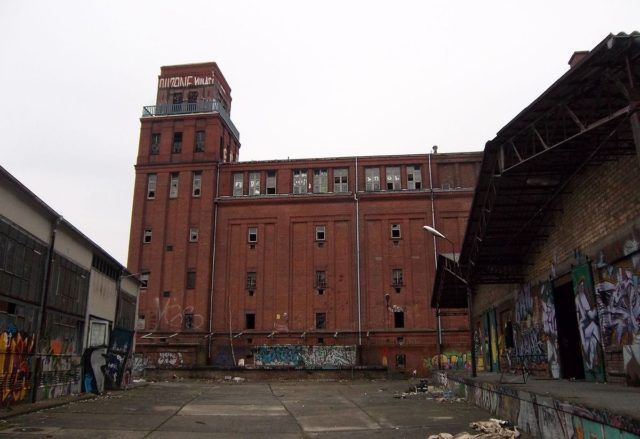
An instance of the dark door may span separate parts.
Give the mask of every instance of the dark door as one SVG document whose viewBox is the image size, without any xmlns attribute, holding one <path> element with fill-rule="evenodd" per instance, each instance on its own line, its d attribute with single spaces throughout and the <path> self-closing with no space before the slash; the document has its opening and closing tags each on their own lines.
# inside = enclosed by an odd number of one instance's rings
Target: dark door
<svg viewBox="0 0 640 439">
<path fill-rule="evenodd" d="M 568 378 L 583 379 L 585 378 L 583 362 L 582 357 L 580 336 L 577 323 L 573 287 L 571 282 L 554 287 L 553 293 L 555 305 L 559 350 L 559 354 L 561 378 L 568 379 Z"/>
</svg>

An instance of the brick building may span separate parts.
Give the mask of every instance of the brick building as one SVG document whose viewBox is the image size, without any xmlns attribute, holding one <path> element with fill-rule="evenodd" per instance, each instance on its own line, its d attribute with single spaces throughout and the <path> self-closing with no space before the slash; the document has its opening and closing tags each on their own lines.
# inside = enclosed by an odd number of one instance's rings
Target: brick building
<svg viewBox="0 0 640 439">
<path fill-rule="evenodd" d="M 468 348 L 467 316 L 458 315 L 437 317 L 429 306 L 436 259 L 439 244 L 422 229 L 425 224 L 444 230 L 456 245 L 460 244 L 480 162 L 480 153 L 402 155 L 239 162 L 239 133 L 230 119 L 231 91 L 215 62 L 161 68 L 156 105 L 143 110 L 133 206 L 129 268 L 142 274 L 137 347 L 151 367 L 204 365 L 225 366 L 336 368 L 364 365 L 423 371 L 431 366 L 437 347 L 439 321 L 444 342 L 453 351 L 466 352 Z"/>
<path fill-rule="evenodd" d="M 639 119 L 640 33 L 610 35 L 590 52 L 577 52 L 570 60 L 571 69 L 508 124 L 487 144 L 461 253 L 461 279 L 438 272 L 445 280 L 434 287 L 434 296 L 440 305 L 467 307 L 466 281 L 472 293 L 472 317 L 478 343 L 476 347 L 478 371 L 501 372 L 508 368 L 507 359 L 516 365 L 524 364 L 535 373 L 555 379 L 567 378 L 626 383 L 640 386 L 640 124 Z"/>
</svg>

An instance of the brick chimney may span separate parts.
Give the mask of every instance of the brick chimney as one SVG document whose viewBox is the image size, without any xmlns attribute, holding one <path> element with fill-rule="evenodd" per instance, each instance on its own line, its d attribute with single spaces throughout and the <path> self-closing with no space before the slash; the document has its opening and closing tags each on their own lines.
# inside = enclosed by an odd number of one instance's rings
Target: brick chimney
<svg viewBox="0 0 640 439">
<path fill-rule="evenodd" d="M 572 69 L 574 67 L 578 64 L 589 54 L 589 51 L 575 51 L 572 55 L 568 62 L 568 63 Z"/>
</svg>

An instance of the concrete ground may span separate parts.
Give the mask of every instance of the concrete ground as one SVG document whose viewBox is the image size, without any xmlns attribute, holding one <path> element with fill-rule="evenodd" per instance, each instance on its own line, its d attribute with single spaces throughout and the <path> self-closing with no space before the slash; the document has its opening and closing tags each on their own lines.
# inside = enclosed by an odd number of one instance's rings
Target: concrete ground
<svg viewBox="0 0 640 439">
<path fill-rule="evenodd" d="M 0 420 L 0 437 L 29 438 L 115 438 L 122 439 L 145 438 L 322 438 L 374 439 L 379 438 L 426 438 L 431 434 L 443 432 L 456 433 L 469 430 L 469 422 L 489 419 L 491 414 L 464 402 L 439 402 L 428 394 L 420 393 L 402 398 L 397 397 L 414 385 L 416 381 L 322 381 L 240 382 L 181 380 L 177 382 L 158 382 L 121 392 L 113 392 L 96 398 L 80 400 L 64 405 Z"/>
</svg>

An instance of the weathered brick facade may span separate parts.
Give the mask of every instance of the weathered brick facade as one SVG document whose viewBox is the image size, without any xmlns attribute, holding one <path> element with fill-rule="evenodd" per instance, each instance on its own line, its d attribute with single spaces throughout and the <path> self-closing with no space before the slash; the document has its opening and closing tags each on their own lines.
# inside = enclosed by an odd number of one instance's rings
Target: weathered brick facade
<svg viewBox="0 0 640 439">
<path fill-rule="evenodd" d="M 480 162 L 479 153 L 405 155 L 249 162 L 238 162 L 239 138 L 225 111 L 230 107 L 230 90 L 214 63 L 189 66 L 163 67 L 159 85 L 177 85 L 159 93 L 157 107 L 143 114 L 134 195 L 129 261 L 130 269 L 149 278 L 147 288 L 141 291 L 137 350 L 145 352 L 150 366 L 181 366 L 288 365 L 318 367 L 354 365 L 387 365 L 392 369 L 426 371 L 438 351 L 435 311 L 430 308 L 436 250 L 432 237 L 422 229 L 425 224 L 434 225 L 459 246 L 466 227 L 466 219 Z M 469 347 L 465 316 L 442 317 L 445 349 L 466 353 Z M 183 98 L 194 91 L 205 94 L 202 113 L 179 102 L 162 113 L 164 103 L 182 93 Z M 229 100 L 222 111 L 206 111 L 215 92 Z M 190 78 L 214 78 L 204 89 L 186 85 Z M 438 252 L 450 253 L 452 249 L 438 241 Z M 319 364 L 320 355 L 338 359 Z M 219 83 L 225 92 L 216 92 Z"/>
</svg>

